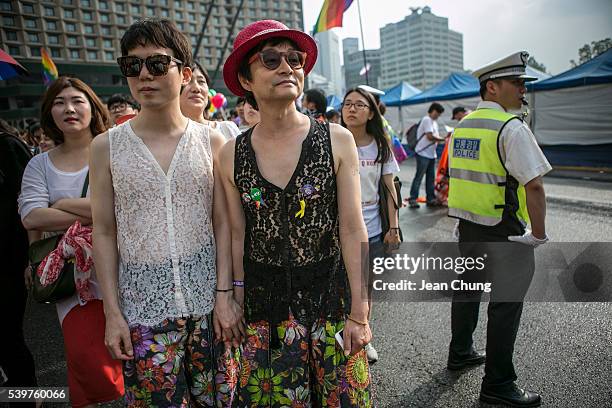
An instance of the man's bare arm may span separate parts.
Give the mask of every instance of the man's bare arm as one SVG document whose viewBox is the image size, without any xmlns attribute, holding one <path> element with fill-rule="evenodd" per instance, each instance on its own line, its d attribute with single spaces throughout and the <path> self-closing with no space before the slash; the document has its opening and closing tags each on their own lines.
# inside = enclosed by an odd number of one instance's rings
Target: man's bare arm
<svg viewBox="0 0 612 408">
<path fill-rule="evenodd" d="M 106 320 L 106 328 L 105 343 L 114 358 L 125 360 L 131 359 L 133 355 L 129 329 L 119 307 L 118 292 L 118 257 L 116 227 L 116 220 L 114 210 L 114 193 L 110 168 L 110 148 L 108 133 L 103 133 L 92 140 L 90 151 L 90 185 L 92 213 L 94 223 L 93 232 L 93 253 L 96 275 L 103 297 Z"/>
<path fill-rule="evenodd" d="M 536 177 L 530 181 L 525 185 L 527 209 L 529 215 L 533 236 L 539 239 L 542 239 L 546 237 L 545 227 L 546 205 L 545 193 L 541 177 Z"/>
</svg>

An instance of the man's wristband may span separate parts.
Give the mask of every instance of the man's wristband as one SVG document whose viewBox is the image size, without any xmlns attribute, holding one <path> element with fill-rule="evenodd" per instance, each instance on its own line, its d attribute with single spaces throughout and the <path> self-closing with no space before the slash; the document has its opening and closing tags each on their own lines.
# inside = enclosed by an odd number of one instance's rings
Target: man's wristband
<svg viewBox="0 0 612 408">
<path fill-rule="evenodd" d="M 242 280 L 234 280 L 233 282 L 233 286 L 236 287 L 244 287 L 244 281 Z"/>
</svg>

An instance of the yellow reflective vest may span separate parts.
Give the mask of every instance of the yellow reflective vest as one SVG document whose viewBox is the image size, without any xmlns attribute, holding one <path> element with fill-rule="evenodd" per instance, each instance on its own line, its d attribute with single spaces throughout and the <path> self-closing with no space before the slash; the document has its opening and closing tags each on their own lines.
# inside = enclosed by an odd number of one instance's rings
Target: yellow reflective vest
<svg viewBox="0 0 612 408">
<path fill-rule="evenodd" d="M 448 200 L 449 216 L 467 220 L 481 225 L 492 226 L 500 223 L 505 209 L 516 215 L 519 220 L 525 224 L 529 223 L 525 197 L 525 189 L 509 174 L 501 160 L 498 148 L 499 137 L 506 123 L 519 117 L 512 114 L 494 109 L 483 108 L 475 110 L 464 118 L 455 129 L 450 141 L 449 150 L 449 173 L 450 179 Z"/>
</svg>

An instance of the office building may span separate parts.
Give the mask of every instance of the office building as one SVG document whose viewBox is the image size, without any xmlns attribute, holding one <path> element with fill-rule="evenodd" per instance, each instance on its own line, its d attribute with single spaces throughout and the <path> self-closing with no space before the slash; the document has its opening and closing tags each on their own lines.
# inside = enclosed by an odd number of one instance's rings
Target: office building
<svg viewBox="0 0 612 408">
<path fill-rule="evenodd" d="M 437 83 L 453 72 L 463 72 L 463 41 L 462 34 L 449 29 L 447 18 L 434 15 L 429 7 L 411 8 L 412 13 L 399 22 L 388 24 L 380 29 L 381 53 L 381 87 L 387 88 L 395 85 L 401 81 L 406 81 L 417 88 L 426 89 Z"/>
</svg>

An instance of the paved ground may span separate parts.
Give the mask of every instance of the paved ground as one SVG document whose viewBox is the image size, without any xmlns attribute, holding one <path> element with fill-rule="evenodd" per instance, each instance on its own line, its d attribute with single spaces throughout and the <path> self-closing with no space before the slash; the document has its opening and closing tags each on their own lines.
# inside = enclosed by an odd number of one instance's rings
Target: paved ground
<svg viewBox="0 0 612 408">
<path fill-rule="evenodd" d="M 516 347 L 516 365 L 520 384 L 542 393 L 545 407 L 564 408 L 595 408 L 612 407 L 612 303 L 528 303 L 525 308 Z M 449 322 L 450 304 L 445 302 L 427 303 L 409 303 L 389 302 L 376 304 L 373 311 L 374 343 L 382 359 L 372 369 L 375 393 L 380 407 L 396 408 L 411 407 L 435 407 L 446 408 L 489 407 L 477 401 L 482 366 L 453 375 L 444 368 L 449 337 Z M 547 233 L 556 241 L 577 242 L 612 241 L 612 209 L 604 205 L 588 206 L 588 201 L 612 202 L 612 184 L 580 180 L 555 179 L 547 177 L 545 183 L 548 195 L 572 198 L 577 191 L 585 202 L 578 205 L 569 200 L 557 200 L 548 204 Z M 40 385 L 66 385 L 62 340 L 54 307 L 32 303 L 26 315 L 26 338 L 35 356 Z M 454 224 L 443 209 L 432 210 L 424 207 L 417 210 L 401 209 L 401 224 L 407 241 L 448 241 Z M 486 324 L 486 309 L 483 303 L 480 324 L 476 331 L 476 345 L 484 349 L 484 328 Z M 406 195 L 412 175 L 412 166 L 408 162 L 401 167 Z"/>
</svg>

